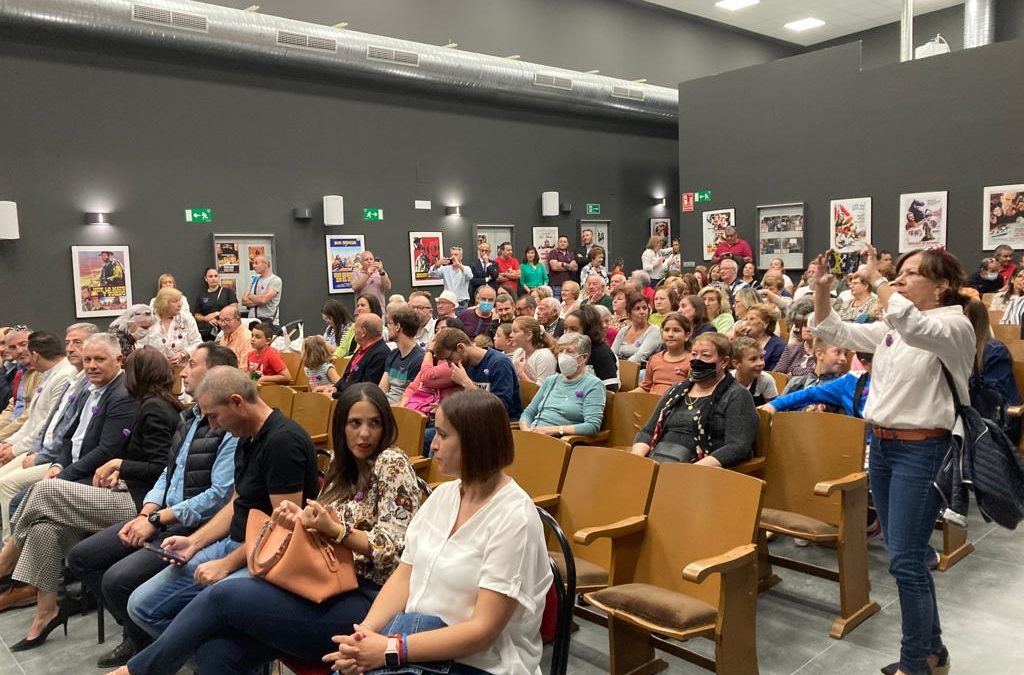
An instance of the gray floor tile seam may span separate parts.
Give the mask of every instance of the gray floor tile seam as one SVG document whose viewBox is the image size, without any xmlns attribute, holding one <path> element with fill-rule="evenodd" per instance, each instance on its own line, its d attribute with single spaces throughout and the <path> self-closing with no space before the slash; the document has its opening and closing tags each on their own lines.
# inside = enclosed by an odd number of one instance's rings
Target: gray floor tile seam
<svg viewBox="0 0 1024 675">
<path fill-rule="evenodd" d="M 818 658 L 823 656 L 829 651 L 835 647 L 836 643 L 832 643 L 827 647 L 802 665 L 793 672 L 792 675 L 798 675 L 802 671 L 815 662 Z"/>
<path fill-rule="evenodd" d="M 24 669 L 21 664 L 14 655 L 7 644 L 5 639 L 0 635 L 0 645 L 11 661 L 15 665 L 22 675 L 27 675 Z"/>
</svg>

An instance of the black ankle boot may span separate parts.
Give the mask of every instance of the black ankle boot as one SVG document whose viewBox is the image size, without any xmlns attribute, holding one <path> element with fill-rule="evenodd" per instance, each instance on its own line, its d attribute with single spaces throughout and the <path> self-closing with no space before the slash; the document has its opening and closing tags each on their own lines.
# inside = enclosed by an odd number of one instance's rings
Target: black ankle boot
<svg viewBox="0 0 1024 675">
<path fill-rule="evenodd" d="M 124 637 L 121 643 L 111 651 L 98 658 L 97 667 L 102 668 L 116 668 L 125 665 L 139 650 L 130 638 Z"/>
</svg>

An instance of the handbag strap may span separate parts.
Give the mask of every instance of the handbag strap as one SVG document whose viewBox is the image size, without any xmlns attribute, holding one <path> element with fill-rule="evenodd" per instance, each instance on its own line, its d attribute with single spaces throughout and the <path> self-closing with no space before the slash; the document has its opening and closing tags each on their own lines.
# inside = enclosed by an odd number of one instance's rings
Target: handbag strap
<svg viewBox="0 0 1024 675">
<path fill-rule="evenodd" d="M 942 369 L 944 377 L 950 389 L 953 399 L 955 407 L 955 414 L 959 416 L 959 412 L 963 406 L 956 387 L 953 377 L 947 367 L 940 359 L 940 366 Z"/>
<path fill-rule="evenodd" d="M 273 524 L 271 520 L 267 520 L 261 527 L 250 556 L 250 564 L 256 576 L 261 577 L 266 575 L 282 558 L 291 540 L 293 532 L 289 532 L 278 548 L 270 558 L 262 562 L 259 559 L 259 555 L 265 543 L 267 537 L 273 528 Z"/>
</svg>

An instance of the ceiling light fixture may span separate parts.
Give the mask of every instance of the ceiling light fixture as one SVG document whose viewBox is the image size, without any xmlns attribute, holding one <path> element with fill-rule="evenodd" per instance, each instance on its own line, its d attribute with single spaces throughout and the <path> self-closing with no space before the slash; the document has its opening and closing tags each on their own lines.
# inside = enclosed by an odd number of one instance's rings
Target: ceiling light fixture
<svg viewBox="0 0 1024 675">
<path fill-rule="evenodd" d="M 514 54 L 503 57 L 509 60 L 519 60 L 522 56 L 518 54 Z"/>
<path fill-rule="evenodd" d="M 450 39 L 449 38 L 449 42 L 442 47 L 446 48 L 453 49 L 458 47 L 458 43 L 455 42 Z"/>
<path fill-rule="evenodd" d="M 256 4 L 252 4 L 245 8 L 244 9 L 243 11 L 252 12 L 258 12 L 260 8 L 260 5 Z"/>
<path fill-rule="evenodd" d="M 717 7 L 730 11 L 734 11 L 759 4 L 761 0 L 721 0 L 715 3 Z"/>
<path fill-rule="evenodd" d="M 586 74 L 598 75 L 602 72 L 598 69 L 595 69 L 591 70 L 585 71 Z"/>
<path fill-rule="evenodd" d="M 339 22 L 333 25 L 333 28 L 339 29 L 343 29 L 349 26 L 349 22 Z"/>
<path fill-rule="evenodd" d="M 825 25 L 825 21 L 815 18 L 810 17 L 799 20 L 790 22 L 784 25 L 785 28 L 793 31 L 800 32 L 819 27 Z"/>
<path fill-rule="evenodd" d="M 640 78 L 632 80 L 632 82 L 639 83 L 647 83 L 647 78 Z"/>
</svg>

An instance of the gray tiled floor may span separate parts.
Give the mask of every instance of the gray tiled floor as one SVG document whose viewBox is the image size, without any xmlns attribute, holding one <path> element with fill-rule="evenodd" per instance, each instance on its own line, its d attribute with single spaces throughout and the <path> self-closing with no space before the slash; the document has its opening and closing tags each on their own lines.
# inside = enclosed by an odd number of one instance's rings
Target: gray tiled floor
<svg viewBox="0 0 1024 675">
<path fill-rule="evenodd" d="M 870 542 L 872 596 L 883 609 L 841 642 L 827 637 L 838 599 L 834 584 L 777 568 L 783 582 L 759 597 L 757 632 L 761 675 L 870 675 L 898 655 L 899 611 L 895 586 L 886 569 L 886 558 L 880 540 Z M 1024 611 L 1024 533 L 1006 531 L 986 524 L 976 514 L 971 521 L 970 535 L 978 550 L 948 572 L 935 574 L 944 632 L 957 675 L 1021 675 L 1024 671 L 1024 640 L 1019 637 Z M 12 655 L 6 647 L 22 637 L 31 620 L 32 610 L 27 608 L 0 614 L 0 675 L 28 675 L 102 673 L 94 664 L 98 655 L 113 647 L 118 637 L 116 625 L 108 619 L 108 643 L 97 645 L 95 615 L 71 619 L 68 638 L 56 631 L 42 648 Z M 607 635 L 604 629 L 584 622 L 573 636 L 569 672 L 573 675 L 586 675 L 608 672 Z M 797 550 L 787 538 L 771 545 L 786 554 L 822 563 L 833 559 L 828 550 L 811 547 Z M 707 671 L 670 656 L 663 656 L 670 666 L 667 672 L 680 675 L 696 675 Z M 710 656 L 711 643 L 702 639 L 690 646 Z M 942 545 L 938 533 L 932 543 Z"/>
</svg>

